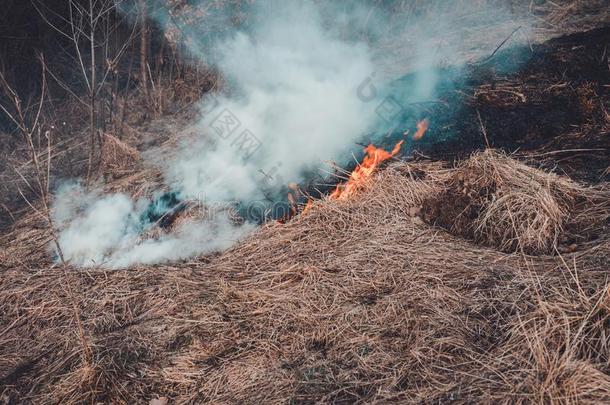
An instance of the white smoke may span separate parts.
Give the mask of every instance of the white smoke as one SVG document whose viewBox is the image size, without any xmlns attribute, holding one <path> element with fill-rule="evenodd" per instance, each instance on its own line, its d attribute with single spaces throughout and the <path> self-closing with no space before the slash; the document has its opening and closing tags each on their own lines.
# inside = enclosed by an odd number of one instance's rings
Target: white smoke
<svg viewBox="0 0 610 405">
<path fill-rule="evenodd" d="M 236 226 L 227 215 L 216 213 L 213 217 L 203 221 L 189 222 L 184 223 L 170 235 L 164 235 L 157 239 L 149 239 L 134 243 L 116 251 L 109 257 L 108 262 L 113 268 L 121 268 L 136 264 L 152 264 L 179 260 L 211 252 L 224 250 L 230 247 L 254 229 L 254 225 L 247 223 Z"/>
<path fill-rule="evenodd" d="M 374 70 L 369 49 L 362 43 L 346 43 L 323 28 L 318 11 L 306 2 L 277 10 L 251 33 L 238 32 L 233 37 L 217 46 L 218 66 L 233 87 L 233 95 L 218 98 L 213 111 L 206 111 L 200 124 L 204 136 L 199 142 L 189 143 L 176 161 L 171 162 L 168 173 L 173 186 L 188 196 L 205 194 L 208 199 L 223 201 L 230 199 L 245 200 L 260 199 L 269 181 L 269 173 L 281 170 L 281 180 L 273 178 L 273 184 L 279 186 L 301 182 L 304 171 L 315 168 L 352 150 L 356 141 L 369 129 L 374 120 L 374 110 L 357 98 L 356 87 Z M 235 128 L 221 128 L 225 119 L 232 119 L 239 123 Z M 211 102 L 207 99 L 202 108 L 208 109 Z M 208 136 L 214 137 L 214 146 L 209 143 Z"/>
<path fill-rule="evenodd" d="M 367 24 L 369 33 L 379 40 L 383 35 L 385 20 L 391 16 L 374 14 L 352 2 L 347 6 L 309 1 L 261 2 L 252 24 L 245 30 L 231 32 L 209 49 L 192 49 L 192 55 L 215 55 L 214 62 L 229 84 L 229 92 L 208 97 L 201 101 L 201 120 L 195 124 L 201 137 L 183 141 L 178 153 L 154 159 L 163 162 L 166 184 L 183 199 L 199 199 L 205 204 L 248 203 L 273 201 L 287 184 L 301 182 L 306 174 L 330 161 L 344 161 L 362 137 L 371 130 L 383 128 L 376 110 L 388 82 L 379 68 L 409 66 L 420 71 L 408 89 L 398 89 L 400 103 L 424 101 L 433 97 L 439 73 L 427 67 L 460 59 L 463 34 L 472 26 L 471 22 L 447 23 L 448 19 L 431 13 L 427 18 L 412 19 L 393 46 L 401 42 L 401 54 L 373 52 L 365 41 L 371 38 L 356 27 Z M 256 228 L 248 223 L 237 225 L 221 210 L 211 217 L 182 225 L 169 234 L 156 238 L 146 238 L 148 227 L 140 221 L 149 201 L 132 201 L 124 194 L 87 193 L 73 185 L 57 192 L 53 213 L 60 231 L 59 241 L 66 261 L 81 266 L 101 265 L 114 268 L 171 261 L 225 249 Z M 479 21 L 489 21 L 489 13 L 482 13 L 475 18 Z M 363 83 L 369 87 L 371 98 L 362 94 Z M 74 193 L 80 194 L 75 204 Z"/>
<path fill-rule="evenodd" d="M 225 210 L 219 209 L 213 211 L 203 219 L 182 223 L 170 234 L 166 234 L 156 238 L 145 238 L 146 232 L 152 225 L 142 223 L 141 216 L 149 204 L 145 199 L 134 201 L 124 194 L 119 193 L 102 196 L 94 192 L 88 192 L 79 184 L 71 184 L 60 188 L 56 194 L 53 215 L 54 222 L 61 230 L 58 240 L 64 259 L 70 263 L 81 267 L 100 266 L 111 268 L 122 268 L 137 264 L 153 264 L 183 259 L 227 248 L 253 230 L 254 226 L 248 223 L 237 225 L 231 219 Z"/>
<path fill-rule="evenodd" d="M 133 217 L 135 210 L 133 201 L 127 196 L 123 194 L 112 194 L 101 198 L 83 207 L 83 212 L 68 224 L 59 235 L 59 244 L 62 248 L 63 257 L 71 262 L 82 266 L 100 264 L 104 262 L 107 256 L 120 246 L 127 245 L 136 234 L 137 218 Z M 55 217 L 62 215 L 56 204 Z M 61 202 L 61 194 L 56 199 Z M 84 194 L 82 189 L 80 194 Z"/>
<path fill-rule="evenodd" d="M 270 192 L 276 192 L 290 182 L 299 182 L 304 172 L 315 168 L 352 150 L 356 141 L 369 129 L 374 120 L 374 111 L 356 97 L 356 87 L 373 69 L 369 49 L 363 43 L 342 41 L 323 27 L 318 11 L 309 3 L 291 3 L 290 7 L 280 8 L 276 14 L 266 16 L 250 33 L 238 32 L 216 46 L 219 56 L 218 67 L 233 87 L 232 95 L 219 96 L 212 111 L 208 102 L 202 102 L 201 138 L 185 143 L 176 157 L 166 162 L 165 175 L 171 189 L 179 192 L 182 198 L 198 198 L 207 203 L 262 200 Z M 140 221 L 146 202 L 133 202 L 124 194 L 106 195 L 88 194 L 73 185 L 56 194 L 54 215 L 61 230 L 59 240 L 64 258 L 71 263 L 82 266 L 100 265 L 115 268 L 139 264 L 150 264 L 185 258 L 227 248 L 255 228 L 250 224 L 235 225 L 226 215 L 219 213 L 212 218 L 189 224 L 157 239 L 145 239 Z M 228 116 L 240 123 L 231 133 L 222 131 L 222 120 Z M 82 203 L 75 208 L 72 204 L 74 193 L 80 194 Z"/>
</svg>

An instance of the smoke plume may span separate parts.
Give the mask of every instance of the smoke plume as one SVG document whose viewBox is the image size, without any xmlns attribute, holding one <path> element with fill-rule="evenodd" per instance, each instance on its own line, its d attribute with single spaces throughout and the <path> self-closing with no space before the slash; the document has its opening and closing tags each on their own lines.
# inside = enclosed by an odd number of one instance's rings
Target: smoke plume
<svg viewBox="0 0 610 405">
<path fill-rule="evenodd" d="M 103 195 L 98 192 L 87 192 L 77 185 L 65 186 L 56 193 L 54 214 L 60 233 L 59 241 L 65 260 L 80 266 L 100 265 L 113 268 L 178 260 L 227 248 L 256 228 L 249 222 L 237 224 L 226 213 L 226 206 L 237 203 L 267 207 L 283 195 L 287 183 L 301 183 L 307 175 L 329 161 L 346 161 L 362 136 L 386 125 L 376 109 L 388 83 L 378 69 L 398 62 L 393 56 L 374 54 L 369 41 L 381 36 L 386 15 L 373 15 L 355 2 L 350 8 L 312 2 L 264 2 L 254 10 L 252 21 L 248 26 L 225 34 L 222 39 L 201 49 L 200 42 L 191 42 L 192 54 L 205 58 L 215 55 L 213 61 L 227 81 L 229 90 L 222 94 L 209 95 L 200 102 L 201 115 L 196 127 L 200 137 L 183 141 L 172 158 L 161 157 L 166 183 L 181 199 L 197 199 L 207 206 L 223 206 L 214 215 L 180 226 L 171 233 L 157 238 L 146 238 L 150 226 L 141 218 L 151 201 L 134 201 L 124 194 Z M 433 24 L 420 21 L 414 32 L 411 64 L 422 72 L 411 89 L 405 89 L 407 101 L 424 100 L 433 96 L 437 77 L 426 66 L 437 64 L 454 50 L 448 46 L 441 52 L 430 45 L 430 36 L 425 27 Z M 356 28 L 368 25 L 366 34 Z"/>
</svg>

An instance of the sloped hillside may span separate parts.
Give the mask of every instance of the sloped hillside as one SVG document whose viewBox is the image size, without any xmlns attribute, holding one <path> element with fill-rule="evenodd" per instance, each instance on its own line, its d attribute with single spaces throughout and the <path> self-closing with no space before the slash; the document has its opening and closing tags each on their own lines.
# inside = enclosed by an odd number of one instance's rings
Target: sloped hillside
<svg viewBox="0 0 610 405">
<path fill-rule="evenodd" d="M 306 184 L 280 186 L 300 193 L 291 216 L 266 222 L 228 250 L 157 265 L 139 265 L 109 270 L 98 263 L 80 269 L 53 256 L 54 232 L 41 199 L 19 200 L 16 210 L 4 205 L 30 196 L 22 185 L 33 178 L 31 162 L 18 160 L 19 150 L 0 159 L 0 208 L 11 214 L 0 219 L 0 404 L 144 403 L 150 405 L 220 403 L 610 403 L 610 219 L 610 30 L 603 2 L 563 1 L 552 2 L 517 2 L 544 26 L 533 38 L 540 39 L 568 31 L 574 35 L 518 48 L 503 47 L 504 30 L 484 39 L 498 48 L 488 57 L 461 67 L 439 67 L 434 73 L 460 71 L 460 76 L 439 76 L 438 100 L 405 105 L 399 124 L 387 132 L 372 134 L 367 150 L 382 151 L 383 163 L 373 154 L 365 177 L 349 175 L 353 167 L 338 168 L 330 177 L 306 179 Z M 116 193 L 149 201 L 171 188 L 162 167 L 195 137 L 208 137 L 195 123 L 201 116 L 193 104 L 150 116 L 141 110 L 135 89 L 130 103 L 121 104 L 133 115 L 121 132 L 100 131 L 99 163 L 91 173 L 100 195 Z M 82 175 L 86 142 L 77 136 L 42 149 L 41 164 L 55 180 L 53 164 Z M 173 234 L 175 226 L 200 220 L 204 213 L 186 203 L 166 221 L 153 221 L 136 237 L 154 241 Z M 181 80 L 190 103 L 217 85 L 216 73 L 199 88 Z M 405 93 L 416 75 L 412 71 L 393 83 L 394 97 Z M 420 15 L 400 2 L 390 2 L 415 20 Z M 430 126 L 415 137 L 412 132 L 421 121 Z M 467 29 L 469 36 L 484 36 L 485 28 Z M 232 216 L 228 220 L 243 224 L 244 218 Z M 358 177 L 350 188 L 340 184 Z M 14 168 L 25 174 L 17 180 Z"/>
<path fill-rule="evenodd" d="M 363 191 L 348 201 L 319 200 L 305 213 L 284 224 L 270 222 L 244 242 L 225 253 L 180 264 L 117 271 L 47 268 L 48 263 L 29 260 L 25 251 L 6 249 L 2 262 L 2 339 L 3 399 L 38 403 L 96 402 L 133 403 L 164 397 L 176 403 L 195 402 L 387 401 L 601 402 L 610 400 L 607 328 L 610 317 L 607 272 L 610 249 L 607 228 L 610 209 L 607 186 L 585 187 L 488 150 L 454 167 L 435 162 L 395 163 L 372 178 Z M 459 235 L 460 215 L 454 216 L 456 227 L 447 231 L 432 224 L 442 219 L 444 210 L 464 209 L 464 199 L 478 195 L 466 206 L 481 217 L 485 247 Z M 588 227 L 596 236 L 571 248 L 569 253 L 558 253 L 559 242 L 573 236 L 568 222 L 589 217 Z M 532 190 L 547 196 L 542 207 L 501 203 L 505 195 L 511 201 Z M 552 254 L 525 254 L 533 232 Z M 581 202 L 579 206 L 565 206 L 559 217 L 548 206 L 564 204 L 565 195 Z M 526 183 L 515 182 L 509 169 L 532 174 Z M 464 198 L 445 199 L 446 193 L 463 193 Z M 485 223 L 493 213 L 505 219 Z M 505 245 L 506 238 L 515 239 L 515 244 Z M 490 184 L 503 185 L 492 190 Z"/>
</svg>

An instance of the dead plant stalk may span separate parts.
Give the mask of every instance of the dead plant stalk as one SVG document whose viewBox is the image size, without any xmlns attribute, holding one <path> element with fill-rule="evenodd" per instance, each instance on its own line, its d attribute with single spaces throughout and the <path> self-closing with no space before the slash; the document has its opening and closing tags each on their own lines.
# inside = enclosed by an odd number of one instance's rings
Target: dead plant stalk
<svg viewBox="0 0 610 405">
<path fill-rule="evenodd" d="M 10 112 L 6 107 L 0 104 L 0 108 L 18 128 L 26 144 L 34 166 L 36 183 L 38 190 L 38 198 L 42 205 L 42 213 L 21 193 L 27 204 L 35 211 L 46 220 L 64 272 L 68 295 L 71 301 L 74 319 L 76 324 L 84 355 L 84 362 L 88 365 L 92 363 L 92 352 L 86 336 L 77 305 L 72 283 L 68 271 L 68 266 L 65 261 L 49 206 L 49 190 L 51 159 L 51 131 L 46 131 L 45 135 L 47 139 L 47 168 L 43 171 L 33 140 L 33 135 L 36 130 L 40 130 L 40 120 L 46 92 L 46 65 L 44 55 L 39 56 L 42 72 L 41 93 L 36 114 L 31 125 L 27 125 L 27 119 L 23 109 L 20 97 L 0 71 L 0 85 L 11 101 L 14 113 Z M 19 173 L 22 178 L 27 182 L 23 176 Z"/>
</svg>

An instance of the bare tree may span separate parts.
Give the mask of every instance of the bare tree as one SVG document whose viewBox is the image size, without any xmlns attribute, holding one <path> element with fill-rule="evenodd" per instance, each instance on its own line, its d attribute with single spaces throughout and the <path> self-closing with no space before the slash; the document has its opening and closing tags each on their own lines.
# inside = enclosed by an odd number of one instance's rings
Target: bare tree
<svg viewBox="0 0 610 405">
<path fill-rule="evenodd" d="M 149 35 L 149 28 L 147 22 L 148 7 L 147 6 L 147 0 L 138 0 L 140 25 L 140 85 L 147 103 L 150 98 L 148 87 L 148 75 L 147 71 L 148 53 L 149 43 L 148 39 Z"/>
<path fill-rule="evenodd" d="M 78 90 L 73 89 L 57 76 L 50 72 L 52 77 L 67 91 L 88 107 L 89 113 L 89 150 L 87 168 L 86 183 L 90 184 L 94 164 L 96 140 L 100 151 L 102 139 L 98 132 L 99 116 L 98 99 L 107 81 L 115 73 L 117 64 L 131 43 L 135 33 L 135 23 L 128 39 L 118 47 L 110 47 L 110 37 L 117 28 L 120 22 L 110 23 L 111 17 L 125 0 L 88 0 L 84 1 L 68 0 L 69 15 L 65 17 L 49 9 L 42 0 L 34 0 L 34 5 L 44 20 L 54 29 L 71 42 L 74 48 L 75 60 L 81 75 L 81 79 L 87 94 L 86 101 L 78 96 Z M 62 22 L 61 26 L 51 20 L 51 16 Z"/>
</svg>

